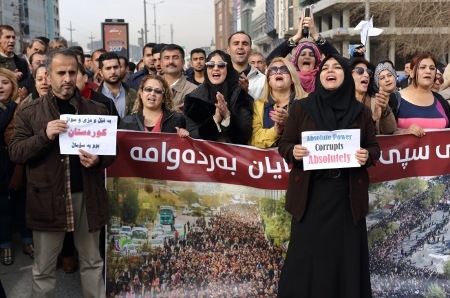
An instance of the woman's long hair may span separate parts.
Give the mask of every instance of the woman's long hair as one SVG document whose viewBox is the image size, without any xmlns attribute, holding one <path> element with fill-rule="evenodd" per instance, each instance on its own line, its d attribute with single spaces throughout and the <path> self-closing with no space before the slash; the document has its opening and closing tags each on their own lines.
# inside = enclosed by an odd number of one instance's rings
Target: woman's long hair
<svg viewBox="0 0 450 298">
<path fill-rule="evenodd" d="M 279 62 L 283 63 L 287 67 L 289 71 L 292 82 L 291 89 L 291 93 L 295 91 L 295 98 L 298 99 L 306 97 L 308 95 L 301 86 L 299 78 L 297 72 L 292 63 L 285 58 L 279 57 L 275 57 L 272 61 L 267 68 L 266 75 L 266 81 L 264 85 L 263 90 L 259 99 L 263 99 L 267 103 L 268 99 L 272 92 L 272 88 L 269 83 L 269 72 L 268 70 L 272 67 L 274 63 Z"/>
<path fill-rule="evenodd" d="M 163 105 L 164 103 L 166 109 L 170 111 L 174 110 L 173 109 L 173 100 L 172 102 L 173 95 L 171 90 L 167 82 L 160 76 L 155 74 L 151 74 L 143 78 L 137 93 L 137 98 L 134 104 L 132 111 L 132 113 L 135 113 L 143 109 L 142 96 L 142 91 L 147 81 L 152 79 L 161 82 L 162 85 L 164 90 L 163 97 Z"/>
<path fill-rule="evenodd" d="M 19 96 L 18 91 L 18 85 L 16 77 L 13 72 L 12 72 L 9 70 L 4 68 L 0 68 L 0 75 L 3 76 L 9 80 L 12 85 L 12 91 L 9 97 L 8 103 L 10 100 L 15 101 L 18 97 Z"/>
</svg>

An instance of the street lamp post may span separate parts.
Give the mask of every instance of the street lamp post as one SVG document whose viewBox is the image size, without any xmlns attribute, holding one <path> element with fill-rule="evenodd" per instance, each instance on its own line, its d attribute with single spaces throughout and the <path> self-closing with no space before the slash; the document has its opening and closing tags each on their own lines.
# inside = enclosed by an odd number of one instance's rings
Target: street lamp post
<svg viewBox="0 0 450 298">
<path fill-rule="evenodd" d="M 147 26 L 147 19 L 146 8 L 146 4 L 147 4 L 145 0 L 144 1 L 144 27 L 145 37 L 144 44 L 147 44 L 147 31 L 148 33 Z"/>
<path fill-rule="evenodd" d="M 165 0 L 161 1 L 154 3 L 150 3 L 153 5 L 154 15 L 154 38 L 156 44 L 157 41 L 157 33 L 156 16 L 156 5 L 165 2 Z"/>
</svg>

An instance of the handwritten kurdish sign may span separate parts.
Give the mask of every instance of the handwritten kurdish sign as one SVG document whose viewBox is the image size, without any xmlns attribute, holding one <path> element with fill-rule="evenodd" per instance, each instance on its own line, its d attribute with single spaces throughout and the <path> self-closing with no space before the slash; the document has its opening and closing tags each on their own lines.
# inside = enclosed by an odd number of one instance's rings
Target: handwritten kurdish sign
<svg viewBox="0 0 450 298">
<path fill-rule="evenodd" d="M 360 129 L 349 129 L 347 130 L 325 131 L 320 131 L 302 132 L 302 145 L 308 149 L 309 154 L 303 158 L 303 164 L 304 170 L 328 169 L 333 168 L 340 168 L 361 167 L 355 156 L 356 151 L 360 148 Z"/>
<path fill-rule="evenodd" d="M 117 116 L 91 115 L 76 115 L 64 114 L 60 116 L 60 120 L 66 120 L 69 127 L 67 132 L 60 134 L 59 138 L 61 154 L 67 154 L 78 155 L 80 148 L 92 154 L 101 155 L 116 155 L 117 118 Z"/>
</svg>

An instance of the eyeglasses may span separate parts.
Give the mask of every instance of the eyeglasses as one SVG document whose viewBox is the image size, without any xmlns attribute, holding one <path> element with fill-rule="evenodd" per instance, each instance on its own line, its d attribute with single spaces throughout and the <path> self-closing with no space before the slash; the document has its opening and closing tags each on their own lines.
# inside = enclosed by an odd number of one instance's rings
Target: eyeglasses
<svg viewBox="0 0 450 298">
<path fill-rule="evenodd" d="M 205 64 L 207 68 L 212 69 L 216 66 L 220 69 L 224 69 L 227 65 L 227 62 L 217 62 L 217 63 L 209 61 L 210 62 L 206 62 Z"/>
<path fill-rule="evenodd" d="M 353 70 L 353 72 L 355 72 L 360 75 L 364 74 L 364 72 L 367 72 L 368 76 L 371 77 L 372 77 L 373 73 L 373 71 L 367 68 L 359 67 L 355 67 Z"/>
<path fill-rule="evenodd" d="M 149 87 L 145 87 L 141 89 L 145 92 L 151 93 L 152 92 L 153 92 L 158 95 L 162 95 L 163 94 L 165 90 L 163 89 Z"/>
<path fill-rule="evenodd" d="M 437 82 L 439 82 L 439 84 L 443 84 L 444 80 L 443 77 L 436 77 L 435 80 Z"/>
<path fill-rule="evenodd" d="M 287 66 L 283 65 L 284 66 L 276 67 L 275 66 L 270 68 L 269 68 L 268 72 L 269 76 L 270 76 L 274 75 L 278 73 L 283 74 L 290 74 L 289 70 Z"/>
</svg>

